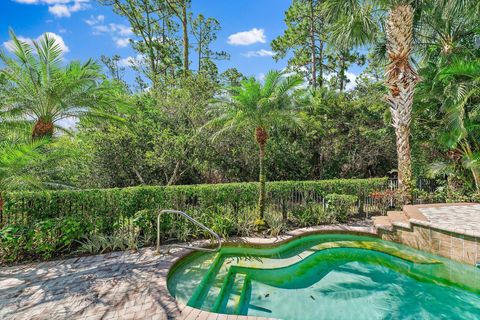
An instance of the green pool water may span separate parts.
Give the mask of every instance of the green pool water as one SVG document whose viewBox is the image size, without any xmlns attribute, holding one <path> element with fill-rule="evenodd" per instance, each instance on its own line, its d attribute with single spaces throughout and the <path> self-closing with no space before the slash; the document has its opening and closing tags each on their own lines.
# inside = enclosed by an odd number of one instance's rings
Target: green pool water
<svg viewBox="0 0 480 320">
<path fill-rule="evenodd" d="M 195 253 L 182 260 L 171 270 L 168 280 L 168 289 L 177 300 L 196 308 L 219 313 L 257 316 L 286 319 L 480 319 L 480 269 L 462 264 L 391 242 L 383 241 L 378 238 L 345 234 L 316 234 L 295 239 L 277 246 L 261 247 L 240 246 L 223 248 L 217 253 Z"/>
</svg>

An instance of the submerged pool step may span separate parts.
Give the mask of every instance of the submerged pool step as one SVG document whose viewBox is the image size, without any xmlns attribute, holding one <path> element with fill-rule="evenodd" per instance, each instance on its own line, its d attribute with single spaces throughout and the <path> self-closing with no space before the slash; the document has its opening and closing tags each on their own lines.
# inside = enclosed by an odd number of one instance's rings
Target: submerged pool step
<svg viewBox="0 0 480 320">
<path fill-rule="evenodd" d="M 214 306 L 211 311 L 219 313 L 236 314 L 240 311 L 241 307 L 241 303 L 245 298 L 244 289 L 245 291 L 247 280 L 247 276 L 242 273 L 237 273 L 229 272 L 229 274 L 226 278 L 223 286 L 220 291 Z"/>
<path fill-rule="evenodd" d="M 220 253 L 216 256 L 207 272 L 188 302 L 189 306 L 205 310 L 223 313 L 235 313 L 241 311 L 242 295 L 245 299 L 246 277 L 252 270 L 262 270 L 286 268 L 301 262 L 303 260 L 320 251 L 351 248 L 352 249 L 362 249 L 371 250 L 387 254 L 413 263 L 428 264 L 436 264 L 440 261 L 412 252 L 404 252 L 392 245 L 388 245 L 384 243 L 376 241 L 333 241 L 318 244 L 306 249 L 302 252 L 289 257 L 275 257 L 243 256 L 224 256 Z"/>
</svg>

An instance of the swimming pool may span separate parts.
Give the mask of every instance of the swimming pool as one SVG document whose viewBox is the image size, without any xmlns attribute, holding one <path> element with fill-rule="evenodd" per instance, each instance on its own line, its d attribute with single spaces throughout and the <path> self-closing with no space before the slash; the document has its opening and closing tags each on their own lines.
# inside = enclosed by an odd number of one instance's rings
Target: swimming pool
<svg viewBox="0 0 480 320">
<path fill-rule="evenodd" d="M 449 319 L 480 319 L 480 269 L 478 269 L 394 243 L 367 236 L 347 234 L 315 234 L 293 239 L 275 246 L 226 246 L 216 253 L 194 253 L 183 259 L 171 269 L 168 279 L 169 292 L 179 301 L 192 307 L 216 313 L 247 315 L 285 319 Z"/>
</svg>

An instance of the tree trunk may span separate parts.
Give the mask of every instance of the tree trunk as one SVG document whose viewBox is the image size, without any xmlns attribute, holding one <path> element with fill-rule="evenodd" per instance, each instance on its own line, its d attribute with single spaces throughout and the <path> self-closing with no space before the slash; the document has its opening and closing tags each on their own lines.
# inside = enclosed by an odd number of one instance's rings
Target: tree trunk
<svg viewBox="0 0 480 320">
<path fill-rule="evenodd" d="M 340 53 L 340 58 L 339 56 L 340 62 L 339 81 L 340 81 L 339 86 L 340 93 L 341 92 L 343 92 L 345 87 L 345 74 L 346 70 L 345 61 L 345 57 L 344 53 Z"/>
<path fill-rule="evenodd" d="M 319 70 L 318 83 L 320 86 L 321 88 L 323 85 L 323 60 L 324 42 L 322 41 L 320 41 L 319 56 Z"/>
<path fill-rule="evenodd" d="M 182 5 L 182 18 L 183 36 L 184 58 L 184 75 L 187 76 L 189 71 L 189 48 L 188 29 L 187 8 L 187 1 L 185 0 Z"/>
<path fill-rule="evenodd" d="M 265 129 L 261 127 L 257 127 L 255 131 L 256 142 L 258 143 L 259 147 L 259 180 L 260 186 L 258 206 L 259 208 L 260 220 L 263 221 L 265 213 L 266 205 L 266 175 L 264 166 L 265 150 L 266 143 L 268 139 L 268 134 Z"/>
<path fill-rule="evenodd" d="M 398 5 L 391 10 L 386 24 L 387 51 L 390 62 L 386 74 L 387 78 L 386 82 L 390 89 L 387 98 L 392 116 L 392 124 L 395 129 L 398 161 L 398 172 L 399 188 L 405 203 L 411 203 L 412 188 L 411 156 L 409 139 L 414 90 L 416 84 L 419 80 L 418 75 L 410 63 L 410 56 L 412 49 L 413 25 L 413 19 L 414 11 L 411 5 Z"/>
<path fill-rule="evenodd" d="M 198 48 L 198 71 L 200 74 L 201 70 L 202 53 L 202 37 L 201 32 L 200 32 Z"/>
<path fill-rule="evenodd" d="M 317 72 L 316 67 L 317 69 L 316 53 L 315 32 L 314 23 L 315 17 L 314 13 L 313 0 L 310 0 L 310 18 L 311 22 L 310 29 L 310 35 L 311 57 L 311 73 L 312 73 L 311 77 L 312 87 L 315 89 L 317 85 Z"/>
<path fill-rule="evenodd" d="M 33 141 L 44 138 L 50 138 L 53 136 L 54 130 L 54 126 L 52 122 L 44 119 L 43 118 L 39 118 L 36 122 L 33 129 L 32 134 L 32 139 Z"/>
<path fill-rule="evenodd" d="M 407 204 L 411 203 L 412 190 L 411 157 L 411 153 L 409 140 L 410 136 L 410 130 L 409 126 L 402 125 L 397 128 L 395 128 L 396 138 L 397 155 L 398 163 L 398 180 L 401 194 L 402 194 L 403 201 Z"/>
</svg>

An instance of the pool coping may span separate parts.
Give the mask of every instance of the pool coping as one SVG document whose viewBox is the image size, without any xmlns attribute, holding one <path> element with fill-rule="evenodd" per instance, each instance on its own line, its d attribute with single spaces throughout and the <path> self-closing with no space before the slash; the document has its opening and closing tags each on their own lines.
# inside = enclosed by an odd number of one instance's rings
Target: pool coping
<svg viewBox="0 0 480 320">
<path fill-rule="evenodd" d="M 329 226 L 319 226 L 302 228 L 290 231 L 277 237 L 266 238 L 248 237 L 235 237 L 221 243 L 224 245 L 233 245 L 246 244 L 262 246 L 280 245 L 293 239 L 313 234 L 330 233 L 339 233 L 354 234 L 378 237 L 376 229 L 372 226 L 327 225 Z M 168 270 L 165 281 L 161 281 L 167 296 L 167 300 L 175 301 L 177 311 L 174 319 L 189 320 L 259 320 L 276 319 L 252 316 L 236 315 L 215 313 L 191 307 L 184 304 L 176 300 L 170 293 L 167 286 L 167 280 L 172 270 L 186 257 L 195 252 L 193 249 L 180 249 L 175 256 L 167 255 L 173 259 L 168 259 Z M 196 246 L 209 246 L 209 241 L 198 241 L 193 244 Z"/>
</svg>

